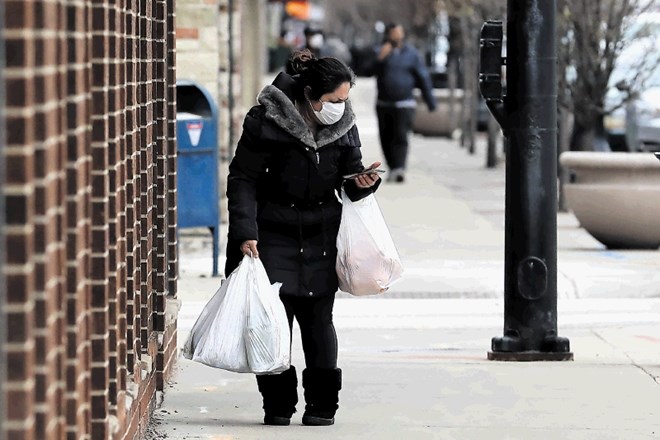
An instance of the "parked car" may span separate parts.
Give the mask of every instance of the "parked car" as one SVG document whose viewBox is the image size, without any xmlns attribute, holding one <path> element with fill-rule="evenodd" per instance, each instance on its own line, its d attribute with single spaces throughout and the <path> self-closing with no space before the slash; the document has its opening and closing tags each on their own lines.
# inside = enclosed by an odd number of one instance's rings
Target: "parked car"
<svg viewBox="0 0 660 440">
<path fill-rule="evenodd" d="M 626 108 L 626 141 L 632 151 L 652 151 L 656 152 L 660 151 L 660 86 L 647 89 L 640 94 L 638 98 L 632 101 Z"/>
</svg>

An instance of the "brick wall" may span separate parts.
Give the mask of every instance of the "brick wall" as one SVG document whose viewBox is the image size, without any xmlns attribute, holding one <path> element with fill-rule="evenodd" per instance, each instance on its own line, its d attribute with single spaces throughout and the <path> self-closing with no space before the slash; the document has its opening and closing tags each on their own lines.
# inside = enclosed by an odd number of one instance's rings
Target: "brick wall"
<svg viewBox="0 0 660 440">
<path fill-rule="evenodd" d="M 0 191 L 5 200 L 4 247 L 7 251 L 2 267 L 7 297 L 2 309 L 3 351 L 7 358 L 7 374 L 2 395 L 7 414 L 0 415 L 1 437 L 9 439 L 134 439 L 145 428 L 158 390 L 162 390 L 176 350 L 176 325 L 165 319 L 166 304 L 176 295 L 176 216 L 175 73 L 174 0 L 5 0 L 2 40 L 6 61 L 2 79 L 6 94 L 1 123 L 6 134 L 1 152 L 6 168 L 0 184 Z"/>
</svg>

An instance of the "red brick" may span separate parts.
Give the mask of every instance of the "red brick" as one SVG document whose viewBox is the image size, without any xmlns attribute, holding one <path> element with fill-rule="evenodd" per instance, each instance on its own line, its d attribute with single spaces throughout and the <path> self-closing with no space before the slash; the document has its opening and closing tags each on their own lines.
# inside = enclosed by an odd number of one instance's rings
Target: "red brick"
<svg viewBox="0 0 660 440">
<path fill-rule="evenodd" d="M 196 28 L 176 28 L 176 38 L 187 39 L 198 39 L 199 37 L 199 30 Z"/>
<path fill-rule="evenodd" d="M 23 429 L 7 429 L 6 434 L 6 440 L 29 440 L 34 439 L 34 428 L 33 423 Z"/>
<path fill-rule="evenodd" d="M 7 292 L 7 303 L 12 304 L 20 304 L 27 301 L 32 290 L 32 280 L 33 278 L 31 274 L 9 274 L 5 275 Z"/>
<path fill-rule="evenodd" d="M 15 421 L 25 420 L 31 416 L 33 407 L 33 388 L 29 387 L 24 390 L 19 391 L 17 390 L 5 390 L 7 402 L 11 402 L 11 405 L 7 405 L 6 409 L 7 415 L 7 419 Z"/>
</svg>

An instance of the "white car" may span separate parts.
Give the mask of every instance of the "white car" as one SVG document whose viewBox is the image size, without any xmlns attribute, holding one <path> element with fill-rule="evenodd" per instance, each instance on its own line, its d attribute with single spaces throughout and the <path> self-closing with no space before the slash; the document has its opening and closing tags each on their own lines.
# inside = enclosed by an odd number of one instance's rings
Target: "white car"
<svg viewBox="0 0 660 440">
<path fill-rule="evenodd" d="M 660 151 L 660 12 L 648 12 L 635 17 L 627 31 L 628 36 L 631 41 L 618 58 L 610 79 L 611 87 L 606 98 L 606 103 L 619 103 L 624 95 L 624 89 L 630 86 L 640 69 L 645 69 L 646 80 L 643 89 L 633 96 L 623 108 L 619 108 L 605 118 L 605 126 L 613 149 L 625 151 Z"/>
<path fill-rule="evenodd" d="M 639 97 L 631 102 L 626 109 L 626 143 L 631 151 L 660 151 L 660 86 L 650 88 L 640 93 Z"/>
</svg>

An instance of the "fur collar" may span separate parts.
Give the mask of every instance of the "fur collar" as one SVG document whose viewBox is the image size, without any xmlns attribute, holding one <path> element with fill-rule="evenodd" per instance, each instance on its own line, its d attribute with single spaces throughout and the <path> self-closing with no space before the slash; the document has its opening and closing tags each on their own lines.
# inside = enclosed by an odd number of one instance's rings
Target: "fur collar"
<svg viewBox="0 0 660 440">
<path fill-rule="evenodd" d="M 267 85 L 258 96 L 257 100 L 266 110 L 265 114 L 266 118 L 272 121 L 285 131 L 301 141 L 305 144 L 315 149 L 322 147 L 331 143 L 342 137 L 352 128 L 355 123 L 355 115 L 352 110 L 351 104 L 347 100 L 344 114 L 338 123 L 328 126 L 320 125 L 318 131 L 316 140 L 292 101 L 286 94 L 274 85 Z"/>
</svg>

